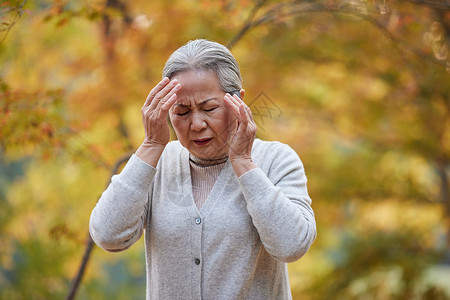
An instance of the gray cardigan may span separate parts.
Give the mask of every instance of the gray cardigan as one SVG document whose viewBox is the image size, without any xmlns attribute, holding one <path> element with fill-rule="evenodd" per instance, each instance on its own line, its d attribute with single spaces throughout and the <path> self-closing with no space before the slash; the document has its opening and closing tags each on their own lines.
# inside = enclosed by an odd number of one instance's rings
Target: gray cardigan
<svg viewBox="0 0 450 300">
<path fill-rule="evenodd" d="M 256 139 L 252 151 L 252 159 L 258 168 L 249 171 L 238 178 L 234 172 L 230 160 L 226 162 L 208 198 L 199 211 L 194 203 L 190 176 L 189 153 L 178 141 L 170 142 L 166 147 L 155 169 L 133 155 L 121 173 L 115 176 L 92 212 L 90 220 L 90 233 L 95 242 L 104 249 L 110 251 L 122 251 L 135 243 L 145 230 L 145 243 L 147 271 L 147 299 L 274 299 L 291 299 L 286 262 L 296 261 L 306 253 L 316 237 L 315 219 L 306 185 L 306 178 L 302 164 L 296 153 L 287 145 L 277 142 L 267 142 Z"/>
</svg>

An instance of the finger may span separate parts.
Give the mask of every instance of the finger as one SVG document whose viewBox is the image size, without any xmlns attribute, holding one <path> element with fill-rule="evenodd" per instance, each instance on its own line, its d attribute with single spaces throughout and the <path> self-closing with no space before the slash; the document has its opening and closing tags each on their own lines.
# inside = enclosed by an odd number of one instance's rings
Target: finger
<svg viewBox="0 0 450 300">
<path fill-rule="evenodd" d="M 253 119 L 250 108 L 236 95 L 233 95 L 230 99 L 238 109 L 239 113 L 238 119 L 243 122 L 253 121 Z"/>
<path fill-rule="evenodd" d="M 236 99 L 235 99 L 229 95 L 225 98 L 227 99 L 226 102 L 228 106 L 234 114 L 235 115 L 237 120 L 238 120 L 238 129 L 241 128 L 240 124 L 248 122 L 246 113 L 242 109 L 242 105 L 237 102 Z"/>
<path fill-rule="evenodd" d="M 162 109 L 162 105 L 163 107 L 169 100 L 172 101 L 177 98 L 172 98 L 181 88 L 181 84 L 178 83 L 178 84 L 169 91 L 162 100 L 161 100 L 156 104 L 156 108 L 154 109 Z"/>
<path fill-rule="evenodd" d="M 241 99 L 235 95 L 230 95 L 230 99 L 238 108 L 241 102 L 239 101 Z M 238 98 L 239 100 L 237 100 Z"/>
<path fill-rule="evenodd" d="M 244 109 L 244 111 L 239 110 L 241 111 L 239 113 L 243 115 L 241 116 L 246 116 L 250 118 L 251 120 L 251 112 L 249 112 L 249 107 L 236 95 L 232 95 L 234 96 L 230 99 L 233 100 L 236 106 L 240 108 L 242 106 Z"/>
<path fill-rule="evenodd" d="M 255 120 L 253 120 L 253 114 L 251 109 L 249 108 L 251 107 L 246 106 L 245 108 L 247 111 L 248 116 L 249 115 L 250 119 L 254 124 L 255 122 Z"/>
<path fill-rule="evenodd" d="M 145 102 L 143 106 L 143 108 L 150 105 L 151 102 L 157 93 L 163 89 L 169 82 L 170 81 L 168 77 L 164 77 L 150 92 L 147 97 Z"/>
<path fill-rule="evenodd" d="M 160 110 L 163 115 L 163 117 L 167 117 L 168 112 L 173 105 L 176 101 L 177 97 L 177 94 L 175 93 L 173 93 L 166 102 L 161 105 Z"/>
<path fill-rule="evenodd" d="M 224 99 L 226 101 L 224 101 L 228 108 L 237 116 L 239 115 L 239 106 L 237 104 L 229 94 L 227 94 L 229 93 L 225 94 Z"/>
<path fill-rule="evenodd" d="M 245 109 L 245 104 L 240 104 L 239 106 L 240 118 L 239 116 L 240 121 L 246 124 L 248 123 L 250 118 L 249 117 L 246 108 Z"/>
<path fill-rule="evenodd" d="M 245 113 L 248 117 L 251 122 L 254 122 L 253 115 L 249 106 L 247 106 L 243 100 L 238 96 L 237 95 L 233 95 L 233 99 L 245 108 Z"/>
<path fill-rule="evenodd" d="M 250 106 L 249 108 L 246 104 L 245 107 L 247 114 L 252 122 L 254 122 L 253 115 L 251 111 Z"/>
<path fill-rule="evenodd" d="M 163 101 L 164 103 L 164 99 L 167 99 L 167 96 L 173 94 L 175 92 L 172 92 L 176 86 L 178 91 L 179 87 L 177 87 L 178 83 L 177 79 L 170 81 L 166 86 L 157 93 L 155 95 L 152 101 L 149 106 L 149 110 L 154 110 L 159 105 L 164 104 L 159 102 Z"/>
<path fill-rule="evenodd" d="M 156 108 L 156 107 L 159 103 L 162 100 L 178 85 L 178 81 L 175 79 L 171 81 L 167 84 L 167 85 L 163 87 L 163 89 L 156 93 L 149 106 L 149 109 L 152 110 Z"/>
</svg>

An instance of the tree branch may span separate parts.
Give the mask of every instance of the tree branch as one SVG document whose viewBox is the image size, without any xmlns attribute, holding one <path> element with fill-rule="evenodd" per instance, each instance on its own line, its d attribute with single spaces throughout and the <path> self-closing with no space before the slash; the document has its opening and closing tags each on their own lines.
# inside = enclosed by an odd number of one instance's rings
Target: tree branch
<svg viewBox="0 0 450 300">
<path fill-rule="evenodd" d="M 24 11 L 23 8 L 25 5 L 27 0 L 24 0 L 23 2 L 14 7 L 7 7 L 8 3 L 5 3 L 6 7 L 0 9 L 0 20 L 2 23 L 0 28 L 0 32 L 4 32 L 4 36 L 0 39 L 0 43 L 2 43 L 6 38 L 12 28 L 23 14 Z M 8 22 L 2 18 L 9 14 L 14 13 L 15 11 L 15 13 L 11 20 Z"/>
<path fill-rule="evenodd" d="M 95 245 L 88 231 L 88 238 L 83 256 L 77 273 L 72 281 L 71 287 L 67 296 L 65 300 L 73 300 L 80 285 L 83 277 L 93 249 Z M 128 153 L 123 156 L 117 160 L 115 164 L 111 170 L 110 177 L 106 185 L 105 189 L 108 187 L 112 176 L 118 173 L 118 171 L 121 165 L 129 160 L 132 154 Z"/>
<path fill-rule="evenodd" d="M 283 18 L 292 17 L 294 18 L 301 14 L 313 12 L 323 13 L 348 14 L 353 15 L 367 21 L 372 25 L 379 30 L 394 43 L 402 46 L 420 58 L 440 65 L 446 67 L 446 61 L 442 61 L 428 55 L 411 45 L 397 37 L 376 18 L 368 13 L 364 13 L 360 8 L 351 5 L 347 3 L 339 3 L 331 5 L 324 4 L 320 1 L 314 1 L 306 2 L 296 0 L 286 3 L 281 3 L 274 5 L 270 8 L 259 18 L 254 20 L 256 13 L 263 5 L 266 1 L 257 2 L 254 8 L 241 28 L 231 40 L 228 44 L 229 48 L 233 47 L 248 31 L 263 24 L 269 23 Z M 450 11 L 450 0 L 440 1 L 442 0 L 402 0 L 416 4 L 429 6 L 437 9 Z"/>
<path fill-rule="evenodd" d="M 427 6 L 434 9 L 439 10 L 449 11 L 450 9 L 450 0 L 402 0 L 405 2 L 409 2 L 418 5 Z"/>
<path fill-rule="evenodd" d="M 227 46 L 230 50 L 253 26 L 252 25 L 252 21 L 258 11 L 259 10 L 263 7 L 266 2 L 266 0 L 257 0 L 256 2 L 255 0 L 255 5 L 249 14 L 246 20 L 246 21 L 239 31 L 237 32 L 235 36 L 233 36 L 227 45 Z"/>
<path fill-rule="evenodd" d="M 447 61 L 439 60 L 431 56 L 427 55 L 420 50 L 409 44 L 405 41 L 401 40 L 397 37 L 385 26 L 375 18 L 370 16 L 359 16 L 371 24 L 378 29 L 395 44 L 403 46 L 404 48 L 423 60 L 438 64 L 445 67 Z"/>
</svg>

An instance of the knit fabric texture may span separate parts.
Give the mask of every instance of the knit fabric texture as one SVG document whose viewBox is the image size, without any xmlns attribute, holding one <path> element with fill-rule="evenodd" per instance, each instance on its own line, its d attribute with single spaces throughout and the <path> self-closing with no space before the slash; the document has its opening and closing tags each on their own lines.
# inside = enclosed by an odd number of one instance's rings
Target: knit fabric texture
<svg viewBox="0 0 450 300">
<path fill-rule="evenodd" d="M 171 142 L 166 147 L 156 168 L 151 167 L 134 155 L 119 175 L 115 175 L 93 210 L 90 219 L 90 233 L 95 242 L 104 249 L 113 252 L 125 250 L 137 242 L 145 231 L 145 240 L 147 283 L 146 299 L 261 299 L 276 300 L 291 299 L 287 268 L 286 263 L 296 261 L 306 253 L 316 237 L 316 224 L 306 186 L 307 182 L 302 163 L 296 153 L 287 145 L 277 142 L 267 142 L 256 139 L 252 149 L 252 160 L 258 167 L 247 172 L 238 178 L 234 172 L 229 159 L 225 162 L 209 194 L 199 210 L 196 206 L 193 195 L 189 153 L 178 141 Z"/>
<path fill-rule="evenodd" d="M 192 187 L 194 202 L 199 210 L 205 202 L 213 187 L 228 157 L 225 157 L 212 160 L 206 160 L 194 157 L 195 156 L 190 155 L 190 164 Z"/>
</svg>

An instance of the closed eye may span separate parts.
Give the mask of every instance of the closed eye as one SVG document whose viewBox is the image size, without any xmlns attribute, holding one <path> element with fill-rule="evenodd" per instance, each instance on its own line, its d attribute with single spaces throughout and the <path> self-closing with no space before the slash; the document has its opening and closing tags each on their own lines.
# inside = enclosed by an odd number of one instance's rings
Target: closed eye
<svg viewBox="0 0 450 300">
<path fill-rule="evenodd" d="M 187 112 L 180 113 L 176 113 L 176 115 L 181 116 L 187 115 L 189 111 L 185 111 Z"/>
<path fill-rule="evenodd" d="M 210 112 L 216 109 L 218 106 L 215 107 L 204 109 L 204 111 L 209 112 Z"/>
</svg>

